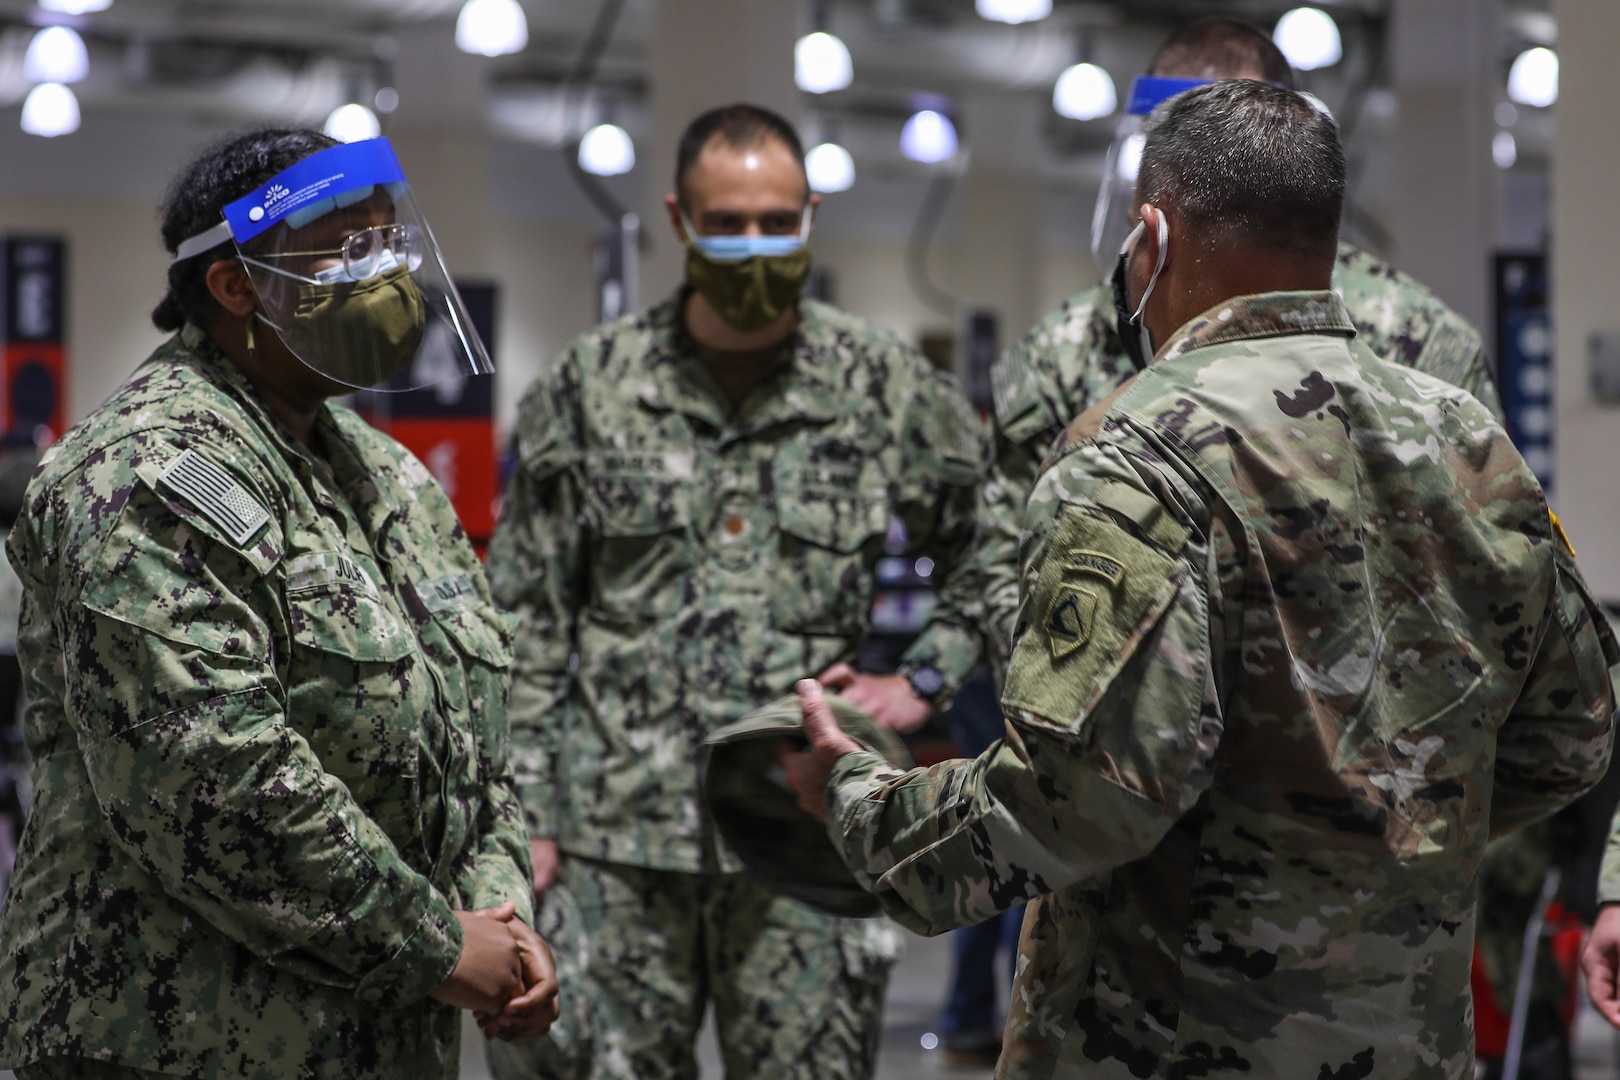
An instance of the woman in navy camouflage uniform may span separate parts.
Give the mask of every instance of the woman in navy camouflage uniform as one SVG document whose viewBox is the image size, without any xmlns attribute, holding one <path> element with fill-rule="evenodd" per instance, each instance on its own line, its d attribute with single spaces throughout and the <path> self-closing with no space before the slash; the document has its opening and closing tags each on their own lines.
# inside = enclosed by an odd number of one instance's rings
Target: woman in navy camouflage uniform
<svg viewBox="0 0 1620 1080">
<path fill-rule="evenodd" d="M 528 849 L 506 763 L 508 641 L 478 562 L 444 493 L 410 452 L 327 400 L 357 385 L 354 351 L 372 348 L 410 364 L 454 290 L 417 284 L 420 236 L 399 223 L 408 207 L 399 171 L 386 144 L 343 148 L 313 132 L 265 130 L 220 143 L 182 173 L 164 210 L 163 239 L 176 258 L 154 323 L 175 333 L 42 462 L 8 551 L 27 589 L 20 636 L 35 794 L 0 932 L 0 1061 L 24 1079 L 168 1074 L 270 1078 L 454 1077 L 462 1008 L 477 1010 L 487 1033 L 519 1038 L 543 1031 L 555 1014 L 557 994 L 545 945 L 531 929 Z M 251 195 L 256 233 L 229 217 Z M 274 284 L 285 277 L 292 307 L 279 310 Z M 298 188 L 303 173 L 319 173 L 327 187 Z"/>
</svg>

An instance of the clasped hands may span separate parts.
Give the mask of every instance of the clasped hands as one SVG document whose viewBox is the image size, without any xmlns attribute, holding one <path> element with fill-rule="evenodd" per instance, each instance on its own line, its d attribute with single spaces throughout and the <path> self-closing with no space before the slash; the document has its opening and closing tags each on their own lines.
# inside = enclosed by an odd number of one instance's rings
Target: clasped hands
<svg viewBox="0 0 1620 1080">
<path fill-rule="evenodd" d="M 515 904 L 507 902 L 496 907 L 454 913 L 463 930 L 463 951 L 449 978 L 429 996 L 438 1001 L 472 1011 L 485 1037 L 514 1042 L 546 1034 L 559 1015 L 558 986 L 552 954 L 542 937 L 516 916 Z"/>
</svg>

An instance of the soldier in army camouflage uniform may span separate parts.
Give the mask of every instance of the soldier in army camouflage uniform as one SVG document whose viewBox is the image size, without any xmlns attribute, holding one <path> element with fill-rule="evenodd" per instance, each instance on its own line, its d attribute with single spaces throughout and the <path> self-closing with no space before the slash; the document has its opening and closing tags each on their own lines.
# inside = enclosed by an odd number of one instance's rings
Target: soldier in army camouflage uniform
<svg viewBox="0 0 1620 1080">
<path fill-rule="evenodd" d="M 1001 358 L 994 370 L 995 460 L 981 524 L 981 555 L 986 586 L 987 636 L 995 668 L 1004 673 L 1018 605 L 1018 545 L 1024 508 L 1045 453 L 1069 421 L 1106 397 L 1136 371 L 1119 337 L 1110 283 L 1105 281 L 1074 296 L 1046 316 Z M 1349 243 L 1339 245 L 1332 283 L 1356 327 L 1359 340 L 1378 355 L 1468 390 L 1500 419 L 1502 410 L 1479 333 L 1424 285 Z M 1512 1000 L 1524 925 L 1534 907 L 1554 849 L 1549 826 L 1544 823 L 1494 843 L 1486 858 L 1480 937 L 1485 968 L 1505 1009 Z M 1152 75 L 1192 78 L 1248 77 L 1292 87 L 1293 75 L 1285 58 L 1265 34 L 1238 20 L 1216 17 L 1195 22 L 1166 40 L 1149 66 Z M 1556 1015 L 1564 991 L 1550 954 L 1540 953 L 1530 1039 L 1560 1042 Z"/>
<path fill-rule="evenodd" d="M 1109 395 L 1136 371 L 1121 341 L 1116 320 L 1111 282 L 1104 281 L 1074 296 L 1047 315 L 1000 359 L 994 369 L 995 462 L 982 525 L 988 637 L 997 666 L 1004 668 L 1018 604 L 1018 543 L 1025 505 L 1046 451 L 1071 420 Z M 1384 262 L 1349 245 L 1340 244 L 1332 284 L 1349 312 L 1360 341 L 1381 357 L 1431 374 L 1468 391 L 1500 417 L 1500 405 L 1480 336 L 1474 328 L 1423 285 Z M 1239 20 L 1217 17 L 1192 23 L 1162 44 L 1149 67 L 1151 75 L 1193 79 L 1252 78 L 1292 88 L 1294 76 L 1284 56 L 1264 33 Z"/>
<path fill-rule="evenodd" d="M 1024 600 L 1005 690 L 1006 739 L 976 760 L 902 773 L 838 735 L 812 685 L 804 693 L 817 754 L 789 757 L 790 777 L 810 809 L 826 798 L 834 841 L 892 914 L 922 932 L 940 932 L 1031 898 L 1000 1077 L 1471 1078 L 1473 1055 L 1469 978 L 1476 876 L 1487 839 L 1544 817 L 1596 782 L 1609 761 L 1616 647 L 1534 478 L 1489 412 L 1472 397 L 1428 375 L 1382 361 L 1354 339 L 1354 325 L 1329 284 L 1345 175 L 1334 125 L 1292 91 L 1231 79 L 1174 96 L 1150 118 L 1136 201 L 1143 224 L 1128 247 L 1126 290 L 1156 353 L 1152 365 L 1073 423 L 1045 466 L 1029 502 Z"/>
<path fill-rule="evenodd" d="M 260 302 L 229 238 L 171 266 L 169 295 L 153 316 L 160 329 L 177 330 L 102 407 L 53 448 L 36 475 L 8 551 L 27 588 L 21 632 L 35 796 L 0 928 L 0 1062 L 28 1080 L 162 1076 L 397 1080 L 456 1076 L 462 1007 L 481 1011 L 487 1031 L 514 1038 L 542 1032 L 556 1009 L 546 946 L 528 927 L 530 867 L 521 816 L 505 757 L 508 633 L 446 495 L 411 453 L 326 399 L 348 389 L 302 363 L 258 319 Z M 334 142 L 315 132 L 262 131 L 219 144 L 181 175 L 164 213 L 168 249 L 221 222 L 222 207 Z M 343 246 L 351 233 L 391 221 L 390 201 L 381 192 L 290 232 L 291 247 L 310 253 Z"/>
<path fill-rule="evenodd" d="M 819 672 L 891 728 L 911 727 L 968 674 L 978 652 L 976 591 L 965 570 L 984 453 L 976 420 L 952 381 L 889 333 L 798 293 L 809 262 L 803 245 L 812 211 L 797 134 L 772 113 L 737 105 L 700 116 L 682 139 L 670 216 L 687 249 L 687 285 L 669 300 L 584 335 L 530 389 L 519 410 L 519 462 L 489 554 L 495 598 L 520 616 L 513 697 L 514 762 L 534 844 L 537 889 L 549 889 L 561 850 L 560 883 L 574 894 L 589 932 L 593 1077 L 695 1076 L 692 1047 L 707 1002 L 713 1001 L 728 1077 L 859 1077 L 871 1074 L 896 931 L 882 920 L 840 920 L 770 894 L 719 841 L 699 799 L 697 753 L 705 737 Z M 940 603 L 907 656 L 908 679 L 854 674 L 850 666 L 870 623 L 874 571 L 892 517 L 903 521 L 915 551 L 933 558 Z M 936 681 L 923 701 L 914 691 L 923 670 Z"/>
</svg>

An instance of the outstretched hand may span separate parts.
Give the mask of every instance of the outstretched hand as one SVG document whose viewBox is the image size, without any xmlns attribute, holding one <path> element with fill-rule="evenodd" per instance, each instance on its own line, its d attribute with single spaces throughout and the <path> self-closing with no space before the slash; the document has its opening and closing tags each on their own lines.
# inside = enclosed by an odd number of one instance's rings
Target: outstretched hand
<svg viewBox="0 0 1620 1080">
<path fill-rule="evenodd" d="M 799 807 L 825 823 L 827 816 L 825 790 L 833 767 L 841 756 L 863 749 L 841 729 L 824 697 L 821 686 L 816 680 L 804 679 L 797 684 L 805 734 L 811 746 L 806 752 L 795 752 L 784 742 L 779 758 Z"/>
</svg>

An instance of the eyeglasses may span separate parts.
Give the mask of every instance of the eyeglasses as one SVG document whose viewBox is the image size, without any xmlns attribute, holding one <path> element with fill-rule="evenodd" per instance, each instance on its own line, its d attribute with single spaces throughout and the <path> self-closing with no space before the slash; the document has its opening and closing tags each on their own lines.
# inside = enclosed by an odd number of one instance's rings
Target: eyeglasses
<svg viewBox="0 0 1620 1080">
<path fill-rule="evenodd" d="M 401 265 L 413 273 L 419 268 L 424 258 L 425 242 L 421 229 L 416 225 L 394 224 L 361 230 L 346 237 L 341 248 L 317 251 L 261 253 L 259 259 L 276 259 L 297 257 L 330 260 L 341 259 L 341 266 L 334 265 L 316 270 L 313 277 L 324 283 L 346 280 L 362 281 Z"/>
</svg>

